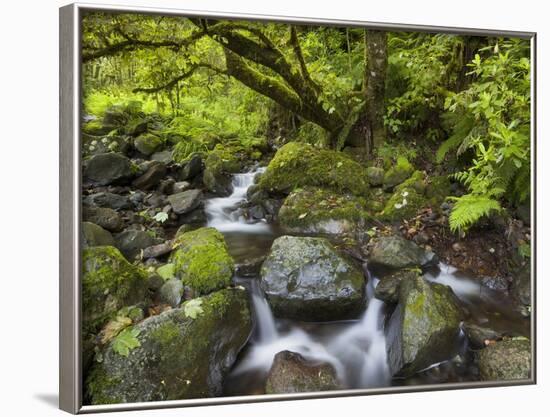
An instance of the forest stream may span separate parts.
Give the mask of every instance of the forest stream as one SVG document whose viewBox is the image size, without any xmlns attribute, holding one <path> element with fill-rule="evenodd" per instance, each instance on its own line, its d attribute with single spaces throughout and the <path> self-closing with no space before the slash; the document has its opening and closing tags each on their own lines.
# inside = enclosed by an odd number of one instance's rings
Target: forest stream
<svg viewBox="0 0 550 417">
<path fill-rule="evenodd" d="M 237 274 L 233 279 L 235 284 L 246 287 L 250 295 L 256 327 L 249 341 L 225 382 L 224 393 L 230 396 L 257 394 L 264 393 L 265 380 L 275 355 L 281 351 L 287 350 L 299 353 L 309 360 L 330 363 L 335 369 L 345 389 L 384 387 L 395 385 L 411 385 L 474 381 L 479 380 L 479 373 L 462 331 L 456 341 L 456 354 L 449 360 L 433 364 L 412 377 L 392 380 L 387 364 L 387 355 L 384 328 L 384 324 L 389 315 L 383 301 L 374 298 L 374 289 L 379 280 L 373 272 L 368 271 L 369 278 L 366 285 L 368 306 L 358 319 L 333 322 L 302 322 L 274 317 L 261 289 L 258 276 L 241 277 Z M 231 255 L 237 264 L 267 255 L 274 239 L 282 234 L 276 224 L 269 224 L 264 220 L 249 221 L 242 216 L 240 206 L 246 199 L 246 191 L 254 182 L 255 174 L 264 172 L 266 168 L 258 168 L 249 172 L 232 175 L 233 193 L 227 197 L 214 197 L 205 201 L 205 211 L 208 219 L 207 226 L 214 227 L 223 233 Z M 426 274 L 428 280 L 450 286 L 473 317 L 475 323 L 487 326 L 498 331 L 528 337 L 530 332 L 529 324 L 502 294 L 480 285 L 479 281 L 442 262 Z"/>
</svg>

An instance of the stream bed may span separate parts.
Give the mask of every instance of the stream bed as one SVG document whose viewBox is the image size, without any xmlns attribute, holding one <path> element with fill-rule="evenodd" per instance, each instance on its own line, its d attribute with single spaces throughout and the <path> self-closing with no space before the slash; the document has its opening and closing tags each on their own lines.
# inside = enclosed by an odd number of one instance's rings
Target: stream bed
<svg viewBox="0 0 550 417">
<path fill-rule="evenodd" d="M 474 381 L 479 380 L 479 372 L 474 360 L 474 354 L 469 347 L 466 338 L 462 332 L 457 342 L 455 355 L 447 361 L 435 364 L 409 378 L 399 379 L 391 377 L 387 363 L 386 343 L 384 325 L 391 312 L 387 305 L 374 297 L 374 290 L 378 280 L 373 271 L 368 271 L 369 278 L 366 286 L 367 306 L 364 312 L 355 320 L 325 322 L 315 323 L 275 318 L 261 290 L 259 276 L 234 276 L 234 282 L 247 288 L 250 293 L 255 323 L 255 330 L 225 382 L 224 394 L 229 396 L 263 394 L 266 378 L 274 357 L 280 351 L 287 350 L 298 352 L 308 360 L 329 362 L 334 368 L 344 388 L 348 389 Z M 231 255 L 237 264 L 266 255 L 269 251 L 273 240 L 282 234 L 275 224 L 269 224 L 263 220 L 251 222 L 242 217 L 239 207 L 246 199 L 246 191 L 254 182 L 254 177 L 265 169 L 259 168 L 247 173 L 233 175 L 233 191 L 231 196 L 211 198 L 206 201 L 207 226 L 216 228 L 223 233 Z M 510 335 L 529 336 L 529 321 L 524 319 L 513 307 L 506 297 L 481 285 L 479 281 L 447 265 L 441 263 L 424 275 L 426 279 L 450 286 L 470 315 L 469 321 L 479 325 L 485 325 Z"/>
</svg>

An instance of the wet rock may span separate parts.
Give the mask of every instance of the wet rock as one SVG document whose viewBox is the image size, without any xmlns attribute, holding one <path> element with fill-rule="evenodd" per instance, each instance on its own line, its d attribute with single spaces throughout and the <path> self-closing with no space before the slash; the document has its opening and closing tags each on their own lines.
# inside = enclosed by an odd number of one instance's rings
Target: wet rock
<svg viewBox="0 0 550 417">
<path fill-rule="evenodd" d="M 182 279 L 183 283 L 191 288 L 198 294 L 207 294 L 230 285 L 234 270 L 234 262 L 228 252 L 223 235 L 214 228 L 202 228 L 184 233 L 175 238 L 174 249 L 169 261 L 175 265 L 175 273 L 178 278 Z"/>
<path fill-rule="evenodd" d="M 114 246 L 115 241 L 112 235 L 108 231 L 97 225 L 93 223 L 87 222 L 82 222 L 81 231 L 82 229 L 82 239 L 83 247 L 100 246 Z"/>
<path fill-rule="evenodd" d="M 86 162 L 84 170 L 84 178 L 94 183 L 101 185 L 124 183 L 133 177 L 131 161 L 123 155 L 118 153 L 105 153 L 103 154 L 98 154 L 93 156 Z"/>
<path fill-rule="evenodd" d="M 338 254 L 328 240 L 322 238 L 283 236 L 274 241 L 270 253 L 261 267 L 261 285 L 276 316 L 306 321 L 320 321 L 356 318 L 365 306 L 363 273 L 347 260 Z"/>
<path fill-rule="evenodd" d="M 114 210 L 110 208 L 94 207 L 89 207 L 83 206 L 83 219 L 89 222 L 94 223 L 103 228 L 112 232 L 116 232 L 121 230 L 123 225 L 122 219 L 118 213 Z"/>
<path fill-rule="evenodd" d="M 399 286 L 399 301 L 389 320 L 386 328 L 388 359 L 391 374 L 395 376 L 409 376 L 426 368 L 431 365 L 451 358 L 455 355 L 458 341 L 459 328 L 462 316 L 462 312 L 456 297 L 450 288 L 440 284 L 430 283 L 421 277 L 410 279 L 402 280 Z"/>
<path fill-rule="evenodd" d="M 167 254 L 171 252 L 173 241 L 168 241 L 157 245 L 150 246 L 143 249 L 142 256 L 143 259 L 160 257 Z"/>
<path fill-rule="evenodd" d="M 123 196 L 121 195 L 108 192 L 99 192 L 94 194 L 89 195 L 83 199 L 84 204 L 91 206 L 104 207 L 110 208 L 116 210 L 128 209 L 132 208 L 132 204 L 127 196 Z"/>
<path fill-rule="evenodd" d="M 179 182 L 175 182 L 173 185 L 172 189 L 174 194 L 180 193 L 188 190 L 192 187 L 191 183 L 190 183 L 186 181 L 181 181 Z"/>
<path fill-rule="evenodd" d="M 217 195 L 224 196 L 230 195 L 233 189 L 231 178 L 230 174 L 239 172 L 241 168 L 241 164 L 236 155 L 225 149 L 216 147 L 215 150 L 209 153 L 205 161 L 205 168 L 203 174 L 203 182 L 207 190 Z"/>
<path fill-rule="evenodd" d="M 202 194 L 201 190 L 188 190 L 183 192 L 171 195 L 167 199 L 171 205 L 173 211 L 177 214 L 184 214 L 189 212 L 193 210 L 198 207 L 201 203 L 202 199 Z"/>
<path fill-rule="evenodd" d="M 163 144 L 162 139 L 154 135 L 149 133 L 145 133 L 137 137 L 134 141 L 134 147 L 142 154 L 148 156 L 154 153 L 160 149 Z"/>
<path fill-rule="evenodd" d="M 491 341 L 496 340 L 502 338 L 502 333 L 496 331 L 490 328 L 478 325 L 474 323 L 466 322 L 464 325 L 464 330 L 467 336 L 471 346 L 475 349 L 480 349 L 486 347 L 486 341 Z"/>
<path fill-rule="evenodd" d="M 275 355 L 272 366 L 269 372 L 266 382 L 266 394 L 276 394 L 327 391 L 341 389 L 334 367 L 328 363 L 315 361 L 309 361 L 298 353 L 289 351 L 282 351 Z"/>
<path fill-rule="evenodd" d="M 483 277 L 481 281 L 482 285 L 492 290 L 499 291 L 507 291 L 509 286 L 508 278 L 499 276 L 495 277 L 490 277 L 486 276 L 488 277 Z"/>
<path fill-rule="evenodd" d="M 166 165 L 170 165 L 173 161 L 172 152 L 170 151 L 159 151 L 161 152 L 156 152 L 151 155 L 151 160 L 160 162 Z"/>
<path fill-rule="evenodd" d="M 307 187 L 291 193 L 285 200 L 279 211 L 279 221 L 284 231 L 296 233 L 334 234 L 338 235 L 351 232 L 363 225 L 367 216 L 364 205 L 354 196 L 348 194 L 344 195 L 328 190 Z"/>
<path fill-rule="evenodd" d="M 517 301 L 526 306 L 531 305 L 531 266 L 529 262 L 522 267 L 517 270 L 513 275 L 513 279 L 511 287 L 511 293 Z"/>
<path fill-rule="evenodd" d="M 166 166 L 159 162 L 153 162 L 148 168 L 143 175 L 134 180 L 133 185 L 135 187 L 144 190 L 148 190 L 156 186 L 166 175 Z"/>
<path fill-rule="evenodd" d="M 129 198 L 130 202 L 135 206 L 133 207 L 137 207 L 144 202 L 146 194 L 142 191 L 137 190 L 139 191 L 130 192 Z"/>
<path fill-rule="evenodd" d="M 118 354 L 111 343 L 104 352 L 102 363 L 95 363 L 86 382 L 86 393 L 92 404 L 103 404 L 160 401 L 221 396 L 223 380 L 235 361 L 238 353 L 246 342 L 252 329 L 251 315 L 246 291 L 241 289 L 226 289 L 202 298 L 201 311 L 194 319 L 185 313 L 185 305 L 148 318 L 134 326 L 137 336 L 138 346 L 130 350 L 128 356 Z"/>
<path fill-rule="evenodd" d="M 167 198 L 163 194 L 157 193 L 153 193 L 145 199 L 145 203 L 149 206 L 153 208 L 161 208 L 166 204 Z"/>
<path fill-rule="evenodd" d="M 265 211 L 267 215 L 272 216 L 277 216 L 280 209 L 282 205 L 282 201 L 281 200 L 273 199 L 266 199 L 268 200 L 264 200 L 261 204 Z"/>
<path fill-rule="evenodd" d="M 159 291 L 163 284 L 164 286 L 165 280 L 157 273 L 151 273 L 148 275 L 147 282 L 147 286 L 150 291 L 154 292 Z"/>
<path fill-rule="evenodd" d="M 383 169 L 382 168 L 374 167 L 368 167 L 366 172 L 368 181 L 371 186 L 380 186 L 383 184 L 385 173 Z"/>
<path fill-rule="evenodd" d="M 401 270 L 385 276 L 380 280 L 375 289 L 375 297 L 385 302 L 392 304 L 397 303 L 399 299 L 399 290 L 400 284 L 402 280 L 414 279 L 420 275 L 417 271 Z"/>
<path fill-rule="evenodd" d="M 490 345 L 478 352 L 478 358 L 481 380 L 486 381 L 499 381 L 525 379 L 530 378 L 531 372 L 531 344 L 529 340 L 524 338 L 515 338 L 517 339 L 505 340 Z"/>
<path fill-rule="evenodd" d="M 165 282 L 163 286 L 160 289 L 159 293 L 161 302 L 169 305 L 173 307 L 177 307 L 181 301 L 184 290 L 182 282 L 178 279 L 172 278 Z"/>
<path fill-rule="evenodd" d="M 248 211 L 249 216 L 253 219 L 260 220 L 264 218 L 265 218 L 265 213 L 262 207 L 258 205 L 249 208 Z"/>
<path fill-rule="evenodd" d="M 248 188 L 247 193 L 247 197 L 248 201 L 252 204 L 262 204 L 265 200 L 269 198 L 269 197 L 268 193 L 263 190 L 259 189 L 259 186 L 256 184 L 254 184 Z"/>
<path fill-rule="evenodd" d="M 199 207 L 186 214 L 178 216 L 178 222 L 188 224 L 202 225 L 207 222 L 207 217 L 203 207 Z"/>
<path fill-rule="evenodd" d="M 394 192 L 386 202 L 380 216 L 382 220 L 393 222 L 397 222 L 411 218 L 417 215 L 418 211 L 427 205 L 428 203 L 425 197 L 417 192 L 414 188 L 396 188 Z"/>
<path fill-rule="evenodd" d="M 438 261 L 437 257 L 433 252 L 425 250 L 413 242 L 398 236 L 387 236 L 378 238 L 374 240 L 369 252 L 368 260 L 371 265 L 395 269 L 419 267 L 426 267 L 432 265 L 437 265 Z"/>
<path fill-rule="evenodd" d="M 181 181 L 190 180 L 194 178 L 203 171 L 203 161 L 201 155 L 195 154 L 189 161 L 185 163 L 180 172 L 179 178 Z"/>
<path fill-rule="evenodd" d="M 236 264 L 235 269 L 236 275 L 243 277 L 251 277 L 259 275 L 262 264 L 265 260 L 265 256 L 262 256 L 248 259 L 238 264 Z"/>
<path fill-rule="evenodd" d="M 116 246 L 123 254 L 127 259 L 132 261 L 141 255 L 141 251 L 155 244 L 155 240 L 148 232 L 139 230 L 127 230 L 122 232 L 115 237 L 116 242 Z"/>
</svg>

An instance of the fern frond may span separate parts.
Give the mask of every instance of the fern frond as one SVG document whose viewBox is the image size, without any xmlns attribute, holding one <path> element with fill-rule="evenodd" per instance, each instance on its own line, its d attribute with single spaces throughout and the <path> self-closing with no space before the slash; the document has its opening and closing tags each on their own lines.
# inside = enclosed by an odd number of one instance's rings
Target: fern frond
<svg viewBox="0 0 550 417">
<path fill-rule="evenodd" d="M 437 163 L 441 163 L 445 157 L 446 154 L 451 150 L 459 147 L 471 131 L 474 123 L 472 118 L 464 117 L 458 120 L 453 130 L 453 134 L 445 141 L 441 144 L 436 154 L 436 159 Z"/>
<path fill-rule="evenodd" d="M 496 200 L 483 196 L 468 194 L 461 197 L 457 198 L 449 218 L 450 228 L 452 232 L 465 231 L 483 217 L 495 212 L 499 212 L 501 209 L 500 203 Z"/>
</svg>

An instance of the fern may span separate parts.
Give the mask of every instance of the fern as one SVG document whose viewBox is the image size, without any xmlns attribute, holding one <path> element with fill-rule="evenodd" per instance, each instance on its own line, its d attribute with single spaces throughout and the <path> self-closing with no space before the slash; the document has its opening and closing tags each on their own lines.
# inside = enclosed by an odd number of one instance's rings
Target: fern
<svg viewBox="0 0 550 417">
<path fill-rule="evenodd" d="M 447 153 L 453 149 L 458 148 L 462 144 L 465 139 L 470 133 L 473 127 L 474 123 L 473 119 L 469 117 L 461 117 L 457 122 L 457 123 L 453 130 L 453 134 L 445 141 L 441 144 L 436 154 L 436 162 L 441 163 L 444 159 Z"/>
<path fill-rule="evenodd" d="M 208 152 L 207 146 L 200 142 L 195 140 L 182 140 L 174 146 L 172 153 L 173 159 L 178 163 L 182 163 L 186 161 L 192 155 L 196 153 L 204 152 Z"/>
<path fill-rule="evenodd" d="M 480 196 L 468 194 L 455 199 L 455 203 L 452 210 L 449 220 L 451 231 L 456 232 L 464 232 L 470 228 L 475 223 L 483 217 L 495 212 L 499 212 L 501 209 L 500 203 L 496 200 L 485 196 Z"/>
</svg>

